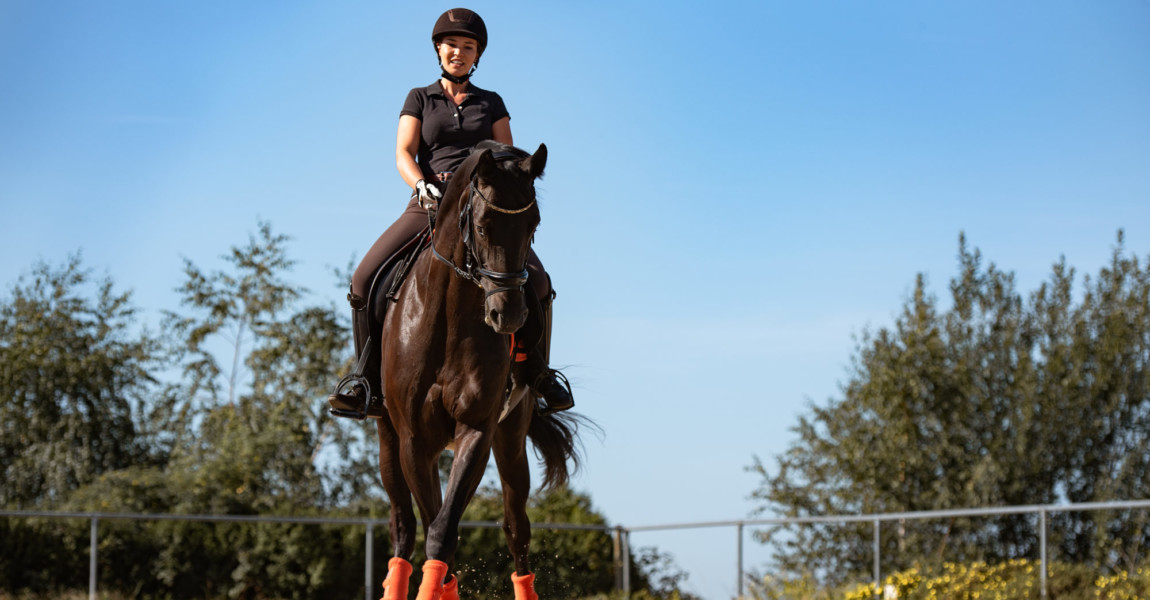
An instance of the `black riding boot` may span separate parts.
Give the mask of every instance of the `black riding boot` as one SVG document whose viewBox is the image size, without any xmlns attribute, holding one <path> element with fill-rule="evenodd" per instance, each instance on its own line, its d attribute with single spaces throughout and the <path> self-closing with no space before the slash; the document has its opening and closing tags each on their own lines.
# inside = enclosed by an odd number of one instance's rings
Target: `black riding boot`
<svg viewBox="0 0 1150 600">
<path fill-rule="evenodd" d="M 376 351 L 377 343 L 370 337 L 370 325 L 366 299 L 349 292 L 348 299 L 352 309 L 353 336 L 356 353 L 356 364 L 352 373 L 340 380 L 332 394 L 327 398 L 331 407 L 330 411 L 333 415 L 361 420 L 367 417 L 376 418 L 382 417 L 384 408 L 380 370 L 380 360 Z"/>
<path fill-rule="evenodd" d="M 521 335 L 517 335 L 516 354 L 525 354 L 525 360 L 515 363 L 512 373 L 516 380 L 527 384 L 542 400 L 535 405 L 540 415 L 547 415 L 572 408 L 575 404 L 568 379 L 560 371 L 549 368 L 549 358 L 551 331 L 552 327 L 551 308 L 554 296 L 553 291 L 549 296 L 541 301 L 532 293 L 528 293 L 529 316 Z"/>
</svg>

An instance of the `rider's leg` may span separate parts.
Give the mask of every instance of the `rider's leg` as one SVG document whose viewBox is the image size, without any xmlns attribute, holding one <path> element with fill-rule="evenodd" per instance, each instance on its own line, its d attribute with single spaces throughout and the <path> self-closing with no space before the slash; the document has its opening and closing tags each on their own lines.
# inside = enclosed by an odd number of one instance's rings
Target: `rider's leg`
<svg viewBox="0 0 1150 600">
<path fill-rule="evenodd" d="M 575 405 L 570 387 L 562 373 L 549 367 L 551 332 L 551 308 L 555 293 L 551 286 L 550 279 L 533 248 L 527 262 L 531 290 L 528 294 L 529 317 L 519 337 L 523 343 L 515 352 L 524 354 L 522 362 L 516 363 L 516 368 L 513 372 L 537 394 L 542 397 L 543 402 L 539 407 L 541 413 L 546 414 L 569 409 Z"/>
<path fill-rule="evenodd" d="M 427 212 L 418 206 L 414 196 L 397 220 L 385 230 L 367 252 L 354 272 L 352 278 L 352 293 L 364 297 L 369 293 L 371 283 L 382 264 L 405 244 L 417 236 L 428 224 Z"/>
<path fill-rule="evenodd" d="M 341 416 L 380 417 L 383 409 L 383 398 L 382 379 L 380 375 L 381 359 L 375 349 L 379 347 L 380 339 L 371 339 L 369 348 L 368 341 L 372 333 L 367 298 L 372 280 L 384 262 L 410 240 L 419 234 L 427 224 L 426 211 L 419 207 L 413 198 L 400 216 L 377 240 L 365 255 L 353 274 L 348 299 L 352 309 L 353 338 L 357 366 L 365 353 L 368 353 L 361 376 L 365 378 L 373 388 L 369 403 L 366 391 L 361 385 L 339 386 L 328 398 L 330 404 Z"/>
<path fill-rule="evenodd" d="M 371 387 L 371 402 L 368 401 L 366 388 L 355 380 L 348 385 L 339 385 L 328 398 L 330 406 L 341 416 L 352 416 L 359 419 L 368 416 L 377 418 L 382 415 L 382 389 L 375 389 L 381 387 L 380 368 L 377 352 L 372 351 L 379 341 L 370 339 L 370 324 L 367 307 L 367 299 L 350 291 L 347 298 L 352 309 L 352 321 L 353 337 L 357 367 L 364 353 L 368 354 L 358 375 L 364 378 Z"/>
</svg>

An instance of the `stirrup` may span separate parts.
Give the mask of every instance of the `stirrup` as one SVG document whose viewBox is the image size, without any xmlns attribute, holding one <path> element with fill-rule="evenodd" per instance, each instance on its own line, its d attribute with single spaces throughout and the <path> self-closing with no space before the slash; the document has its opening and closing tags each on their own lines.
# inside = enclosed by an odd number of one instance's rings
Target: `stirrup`
<svg viewBox="0 0 1150 600">
<path fill-rule="evenodd" d="M 328 397 L 328 401 L 331 407 L 328 411 L 334 416 L 362 420 L 369 417 L 374 418 L 382 418 L 384 409 L 382 397 L 376 397 L 372 392 L 372 388 L 367 379 L 363 376 L 370 353 L 367 349 L 371 347 L 372 339 L 368 336 L 364 349 L 359 354 L 359 358 L 351 373 L 339 380 L 333 392 Z M 358 394 L 354 393 L 357 387 L 362 393 Z M 352 296 L 349 292 L 349 301 L 353 301 Z M 345 388 L 353 393 L 344 393 Z M 347 400 L 354 399 L 353 403 Z"/>
<path fill-rule="evenodd" d="M 571 386 L 567 378 L 562 372 L 552 369 L 546 369 L 536 380 L 535 385 L 531 386 L 540 397 L 536 402 L 536 412 L 541 416 L 547 416 L 557 412 L 568 410 L 575 405 Z M 553 386 L 562 385 L 565 389 L 568 401 L 552 405 L 543 393 L 541 393 L 539 383 L 547 380 L 548 386 Z"/>
<path fill-rule="evenodd" d="M 329 413 L 334 416 L 362 420 L 366 418 L 382 418 L 384 409 L 383 402 L 370 394 L 370 387 L 364 377 L 353 373 L 341 379 L 332 394 L 327 397 L 330 406 Z"/>
</svg>

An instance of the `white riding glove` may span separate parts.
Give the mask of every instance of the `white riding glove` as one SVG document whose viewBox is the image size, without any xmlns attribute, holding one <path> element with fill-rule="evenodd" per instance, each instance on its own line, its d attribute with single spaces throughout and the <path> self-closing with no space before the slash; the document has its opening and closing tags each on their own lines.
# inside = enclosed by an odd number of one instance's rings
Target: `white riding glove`
<svg viewBox="0 0 1150 600">
<path fill-rule="evenodd" d="M 422 208 L 426 210 L 430 210 L 437 207 L 439 201 L 443 196 L 436 186 L 421 179 L 416 184 L 416 191 L 418 195 L 417 203 Z"/>
</svg>

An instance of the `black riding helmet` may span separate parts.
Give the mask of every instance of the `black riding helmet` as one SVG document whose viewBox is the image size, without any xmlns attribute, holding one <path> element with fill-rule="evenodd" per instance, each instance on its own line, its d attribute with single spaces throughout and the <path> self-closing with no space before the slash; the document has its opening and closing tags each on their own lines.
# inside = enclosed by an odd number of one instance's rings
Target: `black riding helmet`
<svg viewBox="0 0 1150 600">
<path fill-rule="evenodd" d="M 478 43 L 478 55 L 472 69 L 473 73 L 485 49 L 488 41 L 487 30 L 483 19 L 474 11 L 464 8 L 454 8 L 443 13 L 437 20 L 433 29 L 432 36 L 433 45 L 437 46 L 444 36 L 454 35 L 472 38 Z M 463 77 L 458 83 L 466 82 L 467 77 Z M 456 79 L 448 75 L 449 80 Z M 438 49 L 436 53 L 438 63 Z"/>
</svg>

